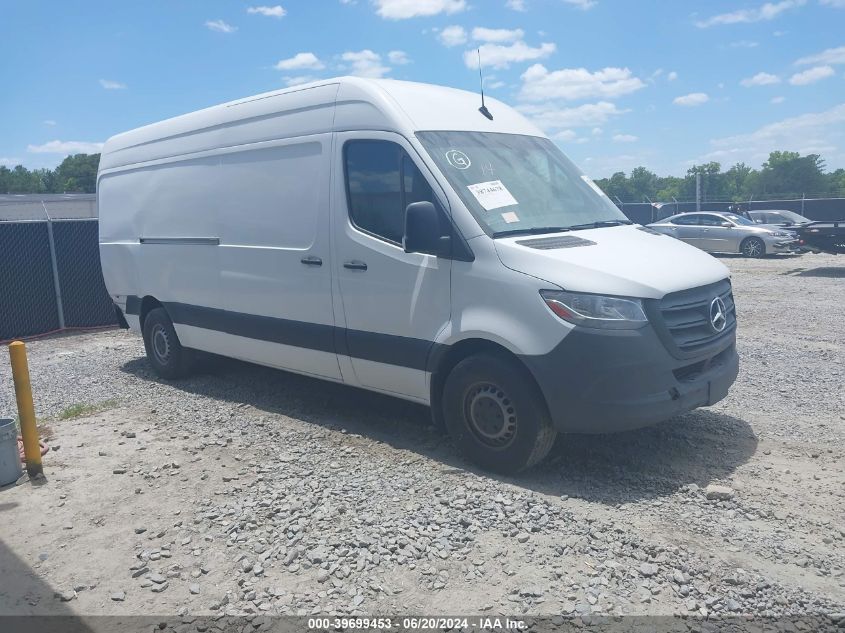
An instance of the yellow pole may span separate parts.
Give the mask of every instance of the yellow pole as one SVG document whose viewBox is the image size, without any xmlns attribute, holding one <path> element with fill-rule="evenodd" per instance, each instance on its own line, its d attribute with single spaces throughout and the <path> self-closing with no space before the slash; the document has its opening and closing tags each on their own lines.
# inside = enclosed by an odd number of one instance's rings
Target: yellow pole
<svg viewBox="0 0 845 633">
<path fill-rule="evenodd" d="M 36 424 L 29 372 L 25 344 L 16 340 L 9 345 L 9 349 L 19 417 L 19 421 L 24 447 L 26 467 L 28 473 L 32 477 L 42 472 L 41 452 Z"/>
</svg>

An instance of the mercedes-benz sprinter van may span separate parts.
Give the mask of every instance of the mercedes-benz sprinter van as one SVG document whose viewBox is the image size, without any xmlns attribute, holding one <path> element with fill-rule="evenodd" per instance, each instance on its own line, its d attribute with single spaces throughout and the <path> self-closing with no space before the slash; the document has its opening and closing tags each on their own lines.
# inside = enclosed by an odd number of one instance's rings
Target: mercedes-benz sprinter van
<svg viewBox="0 0 845 633">
<path fill-rule="evenodd" d="M 738 373 L 735 308 L 727 268 L 702 251 L 633 223 L 537 128 L 512 108 L 490 98 L 483 112 L 477 94 L 437 86 L 387 80 L 339 78 L 235 101 L 116 135 L 104 145 L 98 178 L 101 259 L 106 284 L 123 321 L 143 336 L 149 363 L 165 379 L 186 375 L 198 349 L 425 403 L 468 458 L 488 469 L 512 473 L 541 461 L 560 432 L 604 433 L 649 425 L 723 399 Z"/>
</svg>

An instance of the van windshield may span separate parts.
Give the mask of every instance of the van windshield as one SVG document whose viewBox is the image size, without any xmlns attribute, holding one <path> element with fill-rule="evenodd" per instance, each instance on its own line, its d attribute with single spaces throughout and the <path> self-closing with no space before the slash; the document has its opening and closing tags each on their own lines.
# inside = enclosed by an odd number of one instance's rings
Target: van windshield
<svg viewBox="0 0 845 633">
<path fill-rule="evenodd" d="M 417 133 L 417 137 L 468 208 L 484 229 L 495 237 L 514 234 L 551 232 L 631 223 L 594 182 L 581 172 L 550 140 L 537 137 L 499 133 L 428 131 Z"/>
</svg>

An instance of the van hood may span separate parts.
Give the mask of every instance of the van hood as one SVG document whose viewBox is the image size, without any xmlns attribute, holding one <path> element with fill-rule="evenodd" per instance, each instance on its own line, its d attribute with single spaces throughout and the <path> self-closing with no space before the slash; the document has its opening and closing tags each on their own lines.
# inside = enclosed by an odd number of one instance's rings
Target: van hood
<svg viewBox="0 0 845 633">
<path fill-rule="evenodd" d="M 728 268 L 710 255 L 673 237 L 659 234 L 634 224 L 564 233 L 537 235 L 525 235 L 494 239 L 499 259 L 509 268 L 538 278 L 569 291 L 653 299 L 659 299 L 669 293 L 717 282 L 729 276 Z"/>
</svg>

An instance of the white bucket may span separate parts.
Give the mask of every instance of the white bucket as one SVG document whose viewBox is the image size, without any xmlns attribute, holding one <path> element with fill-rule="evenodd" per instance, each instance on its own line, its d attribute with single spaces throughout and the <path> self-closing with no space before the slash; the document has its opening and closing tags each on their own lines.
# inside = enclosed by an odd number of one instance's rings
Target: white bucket
<svg viewBox="0 0 845 633">
<path fill-rule="evenodd" d="M 0 486 L 4 486 L 17 481 L 20 477 L 22 473 L 22 469 L 21 462 L 17 440 L 18 435 L 16 426 L 13 419 L 4 418 L 0 418 Z"/>
</svg>

